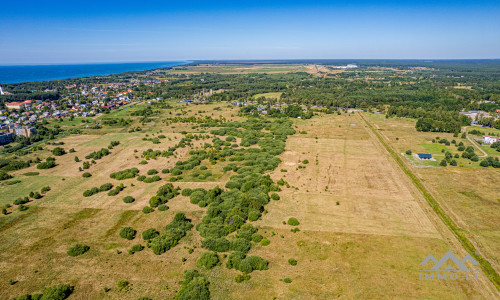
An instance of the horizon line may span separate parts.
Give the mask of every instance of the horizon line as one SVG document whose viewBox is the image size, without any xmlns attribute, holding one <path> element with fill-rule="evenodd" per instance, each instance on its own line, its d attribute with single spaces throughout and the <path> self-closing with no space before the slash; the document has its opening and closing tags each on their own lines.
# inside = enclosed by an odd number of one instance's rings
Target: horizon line
<svg viewBox="0 0 500 300">
<path fill-rule="evenodd" d="M 34 62 L 20 63 L 0 63 L 0 67 L 13 66 L 31 66 L 64 65 L 76 65 L 99 64 L 109 64 L 132 63 L 161 63 L 182 62 L 186 63 L 207 62 L 251 62 L 288 61 L 347 61 L 351 60 L 362 61 L 375 61 L 379 60 L 394 61 L 468 61 L 477 60 L 475 61 L 485 60 L 500 60 L 500 56 L 499 58 L 303 58 L 281 59 L 265 58 L 267 59 L 191 59 L 169 60 L 151 60 L 139 61 L 135 60 L 127 61 L 103 61 L 81 62 L 70 61 L 68 62 L 42 62 L 38 63 Z"/>
</svg>

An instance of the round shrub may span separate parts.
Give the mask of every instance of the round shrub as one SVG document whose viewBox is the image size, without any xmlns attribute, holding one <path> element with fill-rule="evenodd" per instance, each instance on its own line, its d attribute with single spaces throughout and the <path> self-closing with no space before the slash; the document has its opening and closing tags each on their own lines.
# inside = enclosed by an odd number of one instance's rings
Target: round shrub
<svg viewBox="0 0 500 300">
<path fill-rule="evenodd" d="M 82 176 L 83 178 L 87 178 L 92 176 L 91 173 L 87 172 L 83 173 Z"/>
<path fill-rule="evenodd" d="M 209 270 L 220 264 L 219 258 L 215 252 L 204 252 L 197 261 L 197 267 L 202 268 Z"/>
<path fill-rule="evenodd" d="M 188 188 L 186 188 L 182 190 L 181 195 L 184 196 L 190 196 L 192 192 L 192 189 Z"/>
<path fill-rule="evenodd" d="M 197 204 L 204 199 L 205 193 L 205 191 L 203 190 L 195 190 L 197 191 L 193 191 L 190 196 L 190 202 L 193 204 Z"/>
<path fill-rule="evenodd" d="M 297 265 L 297 260 L 296 260 L 292 258 L 291 257 L 288 261 L 289 264 L 293 266 Z"/>
<path fill-rule="evenodd" d="M 201 165 L 200 170 L 207 170 L 208 169 L 207 166 L 202 166 Z"/>
<path fill-rule="evenodd" d="M 130 196 L 127 196 L 123 198 L 123 202 L 126 203 L 131 203 L 135 201 L 135 200 L 134 198 Z"/>
<path fill-rule="evenodd" d="M 288 222 L 288 225 L 294 226 L 298 226 L 300 224 L 298 220 L 296 218 L 292 217 L 290 219 L 289 217 L 287 224 Z"/>
<path fill-rule="evenodd" d="M 166 211 L 170 208 L 166 205 L 164 204 L 162 204 L 158 206 L 158 210 L 161 211 Z"/>
<path fill-rule="evenodd" d="M 137 177 L 137 180 L 140 181 L 144 181 L 147 177 L 145 175 L 141 175 Z"/>
<path fill-rule="evenodd" d="M 134 252 L 139 252 L 143 250 L 144 248 L 145 247 L 140 244 L 136 244 L 132 246 L 131 249 Z"/>
<path fill-rule="evenodd" d="M 162 174 L 166 174 L 170 173 L 170 170 L 168 169 L 163 169 L 162 172 Z"/>
<path fill-rule="evenodd" d="M 202 247 L 215 252 L 225 252 L 229 250 L 230 248 L 230 242 L 226 239 L 223 237 L 219 237 L 221 238 L 207 238 L 202 241 Z"/>
<path fill-rule="evenodd" d="M 154 209 L 152 207 L 146 206 L 142 209 L 142 211 L 143 213 L 148 214 L 154 212 Z"/>
<path fill-rule="evenodd" d="M 266 246 L 270 244 L 270 240 L 266 239 L 268 238 L 263 238 L 260 243 L 261 243 L 262 246 Z"/>
<path fill-rule="evenodd" d="M 271 199 L 274 200 L 280 200 L 280 196 L 276 193 L 272 193 L 271 195 Z"/>
<path fill-rule="evenodd" d="M 291 279 L 287 277 L 288 278 L 284 278 L 283 281 L 283 282 L 287 283 L 291 283 L 293 281 Z"/>
<path fill-rule="evenodd" d="M 125 239 L 132 240 L 135 238 L 136 234 L 136 230 L 135 230 L 131 227 L 125 227 L 121 229 L 119 234 L 121 235 L 119 236 Z"/>
<path fill-rule="evenodd" d="M 230 250 L 238 251 L 243 253 L 247 253 L 250 249 L 251 248 L 251 244 L 248 240 L 241 238 L 236 238 L 231 241 L 230 242 Z"/>
<path fill-rule="evenodd" d="M 183 174 L 181 173 L 183 172 L 179 169 L 175 168 L 171 170 L 171 174 L 175 176 Z"/>
<path fill-rule="evenodd" d="M 118 189 L 112 189 L 114 190 L 111 190 L 108 192 L 108 196 L 115 196 L 115 195 L 119 194 L 120 190 Z"/>
<path fill-rule="evenodd" d="M 69 249 L 67 252 L 68 255 L 73 257 L 81 255 L 88 251 L 90 248 L 91 247 L 84 245 L 80 244 L 76 244 L 70 248 Z"/>
<path fill-rule="evenodd" d="M 83 196 L 86 197 L 92 196 L 93 194 L 94 193 L 90 190 L 87 190 L 83 192 Z"/>
<path fill-rule="evenodd" d="M 155 229 L 153 228 L 152 228 L 145 230 L 142 234 L 142 238 L 145 240 L 151 240 L 159 236 L 159 232 Z"/>
<path fill-rule="evenodd" d="M 252 277 L 248 274 L 240 274 L 235 277 L 235 282 L 240 283 L 244 281 L 247 281 Z"/>
<path fill-rule="evenodd" d="M 149 175 L 153 175 L 158 174 L 158 171 L 155 169 L 151 169 L 147 171 L 148 176 Z"/>
<path fill-rule="evenodd" d="M 252 241 L 253 241 L 257 243 L 261 242 L 263 238 L 263 236 L 258 233 L 254 233 L 254 235 L 253 233 L 251 237 Z"/>
<path fill-rule="evenodd" d="M 255 209 L 251 209 L 250 211 L 249 209 L 248 215 L 248 219 L 251 221 L 257 221 L 261 215 L 260 211 L 259 211 Z"/>
</svg>

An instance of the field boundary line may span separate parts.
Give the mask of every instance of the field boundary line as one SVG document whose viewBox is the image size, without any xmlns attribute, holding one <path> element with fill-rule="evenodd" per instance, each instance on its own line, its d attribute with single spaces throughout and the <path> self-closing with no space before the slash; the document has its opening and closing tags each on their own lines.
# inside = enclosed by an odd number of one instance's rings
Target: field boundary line
<svg viewBox="0 0 500 300">
<path fill-rule="evenodd" d="M 411 179 L 417 189 L 421 192 L 428 203 L 442 221 L 450 230 L 464 248 L 472 257 L 478 261 L 484 273 L 497 289 L 500 292 L 500 276 L 492 266 L 489 261 L 481 256 L 470 240 L 466 237 L 461 228 L 457 226 L 455 222 L 447 215 L 438 202 L 427 189 L 422 182 L 409 168 L 392 148 L 386 143 L 381 135 L 376 131 L 371 123 L 367 121 L 363 115 L 359 113 L 361 118 L 375 135 L 382 145 L 389 153 L 407 176 Z"/>
</svg>

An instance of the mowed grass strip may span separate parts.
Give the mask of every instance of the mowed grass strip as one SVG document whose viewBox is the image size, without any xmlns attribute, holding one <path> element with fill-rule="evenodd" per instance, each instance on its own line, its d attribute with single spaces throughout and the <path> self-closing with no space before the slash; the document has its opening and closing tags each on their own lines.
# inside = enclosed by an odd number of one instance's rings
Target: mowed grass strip
<svg viewBox="0 0 500 300">
<path fill-rule="evenodd" d="M 368 122 L 362 114 L 359 114 L 360 116 L 368 126 L 372 132 L 376 135 L 379 141 L 395 160 L 404 172 L 412 181 L 417 188 L 417 189 L 421 191 L 425 199 L 443 222 L 453 233 L 468 253 L 478 261 L 482 270 L 500 292 L 500 276 L 492 266 L 489 261 L 482 257 L 471 242 L 465 235 L 460 227 L 458 227 L 454 221 L 446 214 L 437 201 L 428 191 L 420 180 L 406 165 L 397 153 L 387 144 L 383 138 L 372 125 L 372 124 Z"/>
</svg>

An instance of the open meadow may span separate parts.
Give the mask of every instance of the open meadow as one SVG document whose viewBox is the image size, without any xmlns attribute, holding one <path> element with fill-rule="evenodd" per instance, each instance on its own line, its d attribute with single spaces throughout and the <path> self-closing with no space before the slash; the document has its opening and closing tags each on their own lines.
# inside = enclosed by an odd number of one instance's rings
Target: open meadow
<svg viewBox="0 0 500 300">
<path fill-rule="evenodd" d="M 437 198 L 441 205 L 445 207 L 449 214 L 464 231 L 469 238 L 484 256 L 488 258 L 495 270 L 500 271 L 500 232 L 498 226 L 500 219 L 500 187 L 498 183 L 500 172 L 498 168 L 487 168 L 479 166 L 479 162 L 473 162 L 467 159 L 458 158 L 458 166 L 441 167 L 437 166 L 427 168 L 413 167 L 414 172 L 422 179 L 426 186 Z M 415 132 L 414 127 L 414 120 L 402 118 L 390 119 L 385 119 L 383 115 L 371 114 L 365 114 L 389 144 L 401 155 L 406 156 L 404 152 L 408 149 L 418 152 L 430 153 L 441 159 L 444 157 L 441 149 L 455 153 L 459 152 L 455 145 L 448 146 L 432 143 L 432 139 L 438 137 L 450 140 L 456 139 L 457 143 L 462 141 L 466 146 L 480 147 L 487 150 L 488 155 L 494 157 L 500 157 L 500 152 L 488 147 L 482 147 L 465 138 L 455 137 L 450 133 L 433 133 Z M 496 132 L 496 129 L 478 129 L 485 132 Z M 474 129 L 469 127 L 467 131 Z"/>
<path fill-rule="evenodd" d="M 190 105 L 170 102 L 168 107 L 153 107 L 154 113 L 144 118 L 130 115 L 132 111 L 144 110 L 140 105 L 130 111 L 120 110 L 93 119 L 127 118 L 133 121 L 124 127 L 105 126 L 56 139 L 68 153 L 56 157 L 56 167 L 38 170 L 35 165 L 12 173 L 20 183 L 0 186 L 0 205 L 11 204 L 18 198 L 49 185 L 51 189 L 40 198 L 26 203 L 28 210 L 19 212 L 13 205 L 0 220 L 0 298 L 7 299 L 27 293 L 32 294 L 59 283 L 67 283 L 76 287 L 70 299 L 173 299 L 182 287 L 184 270 L 197 269 L 209 282 L 210 298 L 215 299 L 384 299 L 407 298 L 446 299 L 490 299 L 498 297 L 498 292 L 482 273 L 473 281 L 419 280 L 420 262 L 431 253 L 438 258 L 451 249 L 460 258 L 467 253 L 437 217 L 410 180 L 386 152 L 358 114 L 318 114 L 309 120 L 289 119 L 294 133 L 287 136 L 275 168 L 264 171 L 278 186 L 272 187 L 280 199 L 271 199 L 251 223 L 262 237 L 253 239 L 247 255 L 260 257 L 267 261 L 267 268 L 250 272 L 250 279 L 235 281 L 243 272 L 225 267 L 232 255 L 228 250 L 217 251 L 221 264 L 211 268 L 200 267 L 197 262 L 205 251 L 200 226 L 214 210 L 193 200 L 196 189 L 224 188 L 245 167 L 255 166 L 256 162 L 237 165 L 240 148 L 247 156 L 266 143 L 248 144 L 248 133 L 269 141 L 278 135 L 277 123 L 269 123 L 261 129 L 252 119 L 239 114 L 239 108 L 225 103 Z M 434 168 L 414 168 L 487 257 L 497 264 L 499 249 L 498 216 L 498 187 L 488 187 L 488 182 L 500 174 L 496 169 L 481 169 L 463 160 L 463 167 Z M 432 150 L 439 156 L 440 150 L 427 147 L 434 134 L 416 133 L 410 121 L 389 119 L 377 114 L 365 114 L 399 152 Z M 194 226 L 167 251 L 158 255 L 148 248 L 151 244 L 143 240 L 141 233 L 152 227 L 163 234 L 165 226 L 177 219 L 176 213 L 184 213 Z M 151 198 L 168 182 L 182 192 L 168 200 L 166 210 L 150 204 Z M 158 175 L 161 180 L 149 182 L 132 177 L 121 180 L 111 178 L 115 172 L 136 167 L 139 175 Z M 179 161 L 187 161 L 203 148 L 209 152 L 207 158 L 176 175 Z M 87 169 L 79 170 L 89 153 L 107 147 L 114 141 L 120 141 Z M 85 197 L 83 192 L 106 183 L 124 187 L 115 196 L 103 191 Z M 90 249 L 75 258 L 66 253 L 73 244 L 84 244 Z M 55 145 L 47 145 L 44 149 L 28 154 L 43 160 L 50 156 Z M 217 147 L 210 148 L 206 143 L 219 143 L 235 150 L 234 154 L 223 157 Z M 120 237 L 121 228 L 128 226 L 137 231 L 137 236 L 131 240 Z M 233 131 L 215 119 L 238 123 Z M 167 153 L 172 148 L 172 153 L 152 158 L 150 149 Z M 77 121 L 60 124 L 67 129 L 81 126 Z M 136 243 L 147 247 L 142 251 L 129 251 Z M 134 202 L 124 203 L 124 196 L 133 196 Z M 265 165 L 274 158 L 269 156 L 258 164 Z M 243 208 L 236 206 L 230 211 L 237 212 Z M 235 233 L 228 233 L 228 239 L 234 239 Z M 143 211 L 151 205 L 154 212 Z M 226 132 L 209 132 L 225 128 Z M 86 171 L 92 176 L 82 177 Z"/>
</svg>

